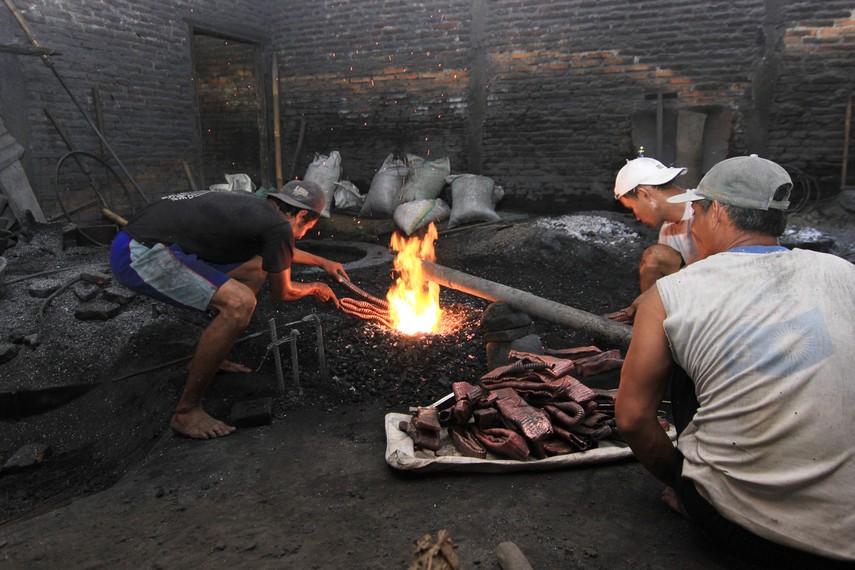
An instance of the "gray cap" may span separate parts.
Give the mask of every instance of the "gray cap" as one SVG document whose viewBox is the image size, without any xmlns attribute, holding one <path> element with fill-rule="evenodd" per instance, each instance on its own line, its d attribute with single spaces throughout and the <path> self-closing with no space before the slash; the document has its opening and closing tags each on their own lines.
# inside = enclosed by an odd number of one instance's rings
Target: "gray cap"
<svg viewBox="0 0 855 570">
<path fill-rule="evenodd" d="M 317 213 L 324 217 L 329 217 L 328 213 L 324 214 L 324 208 L 326 200 L 326 195 L 322 189 L 317 183 L 310 181 L 291 180 L 283 186 L 279 193 L 274 193 L 268 194 L 268 197 L 276 198 L 287 204 L 298 208 L 312 211 Z"/>
<path fill-rule="evenodd" d="M 667 198 L 669 203 L 679 203 L 707 199 L 738 207 L 763 210 L 775 209 L 786 210 L 789 206 L 789 197 L 793 184 L 790 176 L 785 169 L 776 163 L 753 155 L 727 159 L 713 166 L 699 182 L 697 188 L 688 190 L 684 193 Z M 785 195 L 778 200 L 774 199 L 776 192 L 783 187 L 786 191 Z"/>
</svg>

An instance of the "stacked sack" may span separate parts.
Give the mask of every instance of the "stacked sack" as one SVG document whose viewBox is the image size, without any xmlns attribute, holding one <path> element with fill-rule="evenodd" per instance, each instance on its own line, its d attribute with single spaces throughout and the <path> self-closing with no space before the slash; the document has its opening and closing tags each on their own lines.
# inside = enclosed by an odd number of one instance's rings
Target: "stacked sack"
<svg viewBox="0 0 855 570">
<path fill-rule="evenodd" d="M 475 221 L 494 221 L 501 218 L 495 211 L 496 204 L 503 197 L 504 191 L 488 177 L 468 174 L 450 175 L 450 160 L 445 158 L 430 161 L 408 153 L 406 162 L 389 155 L 375 175 L 361 211 L 363 217 L 392 217 L 396 224 L 406 235 L 410 235 L 434 222 L 438 223 L 449 220 L 448 228 Z M 439 197 L 447 184 L 451 185 L 451 207 Z"/>
</svg>

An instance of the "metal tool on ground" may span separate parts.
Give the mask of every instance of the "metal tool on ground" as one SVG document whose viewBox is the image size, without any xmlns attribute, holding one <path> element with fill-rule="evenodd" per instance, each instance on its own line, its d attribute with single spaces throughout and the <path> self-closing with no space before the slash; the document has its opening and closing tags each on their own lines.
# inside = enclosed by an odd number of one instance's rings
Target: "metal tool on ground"
<svg viewBox="0 0 855 570">
<path fill-rule="evenodd" d="M 292 382 L 299 395 L 304 394 L 300 383 L 297 347 L 297 340 L 301 333 L 296 329 L 292 329 L 287 337 L 279 338 L 275 319 L 271 318 L 268 322 L 268 330 L 271 340 L 267 347 L 268 355 L 272 350 L 277 381 L 278 394 L 283 394 L 285 390 L 284 373 L 279 348 L 282 344 L 289 343 L 291 350 Z M 322 381 L 327 382 L 329 378 L 325 360 L 323 334 L 320 319 L 316 314 L 310 314 L 298 321 L 286 323 L 284 327 L 313 322 L 315 326 L 319 372 Z M 266 353 L 257 370 L 259 371 L 267 355 Z"/>
<path fill-rule="evenodd" d="M 504 301 L 529 315 L 591 333 L 624 347 L 628 346 L 632 335 L 632 327 L 571 307 L 539 297 L 529 293 L 423 260 L 422 268 L 426 278 L 442 286 L 448 287 L 492 301 Z"/>
</svg>

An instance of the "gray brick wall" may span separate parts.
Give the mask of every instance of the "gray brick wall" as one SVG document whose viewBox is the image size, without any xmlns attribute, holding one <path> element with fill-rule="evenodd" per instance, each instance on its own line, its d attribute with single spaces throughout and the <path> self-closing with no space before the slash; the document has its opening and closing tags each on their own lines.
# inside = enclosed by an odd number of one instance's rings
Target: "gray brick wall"
<svg viewBox="0 0 855 570">
<path fill-rule="evenodd" d="M 152 197 L 188 187 L 181 163 L 186 160 L 198 170 L 200 151 L 189 30 L 190 23 L 247 36 L 263 38 L 267 19 L 254 0 L 211 1 L 115 0 L 36 0 L 15 2 L 34 35 L 43 46 L 61 50 L 62 54 L 51 58 L 57 70 L 90 118 L 95 121 L 92 87 L 99 88 L 106 139 L 143 192 Z M 26 99 L 9 112 L 28 113 L 31 142 L 27 158 L 28 176 L 45 210 L 57 211 L 54 198 L 56 162 L 67 150 L 42 110 L 49 109 L 63 125 L 76 148 L 101 154 L 99 141 L 56 78 L 37 57 L 17 57 L 25 80 Z M 5 43 L 27 44 L 26 37 L 4 5 L 0 9 L 0 35 Z M 74 165 L 64 165 L 60 174 L 60 191 L 80 176 Z M 70 184 L 86 196 L 92 194 L 83 184 Z M 142 203 L 135 191 L 131 190 L 136 201 Z"/>
<path fill-rule="evenodd" d="M 283 1 L 99 1 L 19 0 L 21 11 L 41 44 L 63 50 L 53 61 L 88 112 L 93 112 L 92 87 L 100 89 L 106 136 L 142 189 L 152 196 L 187 187 L 180 162 L 199 168 L 200 148 L 188 31 L 191 22 L 211 30 L 260 42 L 279 59 L 284 171 L 301 176 L 315 153 L 341 152 L 344 175 L 365 190 L 387 153 L 411 153 L 431 158 L 449 157 L 453 173 L 482 172 L 506 189 L 508 204 L 535 203 L 545 207 L 611 207 L 609 193 L 615 171 L 635 151 L 634 124 L 656 104 L 647 96 L 659 92 L 676 94 L 667 102 L 670 114 L 680 109 L 733 116 L 725 153 L 758 152 L 807 174 L 829 195 L 839 184 L 845 102 L 855 83 L 855 3 L 851 0 L 628 1 L 624 0 L 444 0 L 424 3 L 400 0 L 332 0 L 322 3 Z M 25 162 L 34 187 L 47 204 L 52 200 L 56 161 L 66 150 L 42 110 L 47 107 L 61 120 L 80 149 L 97 150 L 100 145 L 47 68 L 34 57 L 17 57 L 25 98 L 13 111 L 27 113 L 29 149 Z M 0 10 L 0 43 L 24 43 L 23 34 L 6 10 Z M 301 120 L 306 126 L 304 141 L 294 159 Z M 10 98 L 0 98 L 6 116 Z"/>
</svg>

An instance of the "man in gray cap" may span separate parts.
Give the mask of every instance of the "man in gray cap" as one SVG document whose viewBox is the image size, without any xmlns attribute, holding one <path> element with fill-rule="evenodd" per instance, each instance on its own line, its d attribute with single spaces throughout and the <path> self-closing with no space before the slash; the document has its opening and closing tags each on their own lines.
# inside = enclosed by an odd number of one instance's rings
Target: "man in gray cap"
<svg viewBox="0 0 855 570">
<path fill-rule="evenodd" d="M 134 291 L 173 305 L 215 315 L 202 334 L 188 370 L 188 379 L 169 426 L 178 433 L 192 438 L 205 439 L 229 435 L 235 428 L 207 414 L 202 407 L 202 396 L 218 370 L 249 372 L 248 367 L 230 362 L 226 358 L 239 334 L 249 323 L 256 305 L 256 295 L 266 281 L 274 297 L 285 302 L 311 295 L 320 302 L 332 301 L 338 307 L 338 301 L 330 287 L 321 282 L 303 283 L 290 280 L 292 263 L 318 266 L 337 280 L 347 276 L 341 264 L 297 249 L 295 243 L 315 225 L 325 206 L 325 192 L 314 182 L 293 180 L 284 185 L 280 192 L 269 194 L 265 200 L 249 193 L 203 191 L 174 194 L 150 204 L 128 223 L 114 240 L 110 255 L 111 266 L 118 281 Z"/>
<path fill-rule="evenodd" d="M 664 277 L 640 297 L 632 340 L 624 362 L 616 404 L 617 428 L 640 462 L 667 486 L 662 499 L 736 555 L 780 567 L 851 567 L 855 559 L 855 449 L 852 438 L 855 358 L 855 264 L 829 254 L 781 247 L 776 240 L 785 230 L 791 178 L 778 164 L 753 155 L 728 159 L 712 167 L 695 189 L 669 199 L 675 203 L 691 203 L 695 214 L 692 228 L 702 259 L 672 275 Z M 670 381 L 673 417 L 678 432 L 676 450 L 657 420 L 657 413 Z"/>
<path fill-rule="evenodd" d="M 698 252 L 691 234 L 692 210 L 688 204 L 675 204 L 668 201 L 669 197 L 682 193 L 683 189 L 675 183 L 675 179 L 687 172 L 685 167 L 668 167 L 657 160 L 649 157 L 639 157 L 628 161 L 616 175 L 614 190 L 615 199 L 632 211 L 636 218 L 646 225 L 659 229 L 658 243 L 647 247 L 643 253 L 639 267 L 639 280 L 641 293 L 648 289 L 661 277 L 675 272 L 698 259 Z M 629 307 L 605 316 L 619 322 L 632 323 L 636 307 L 635 301 Z"/>
</svg>

